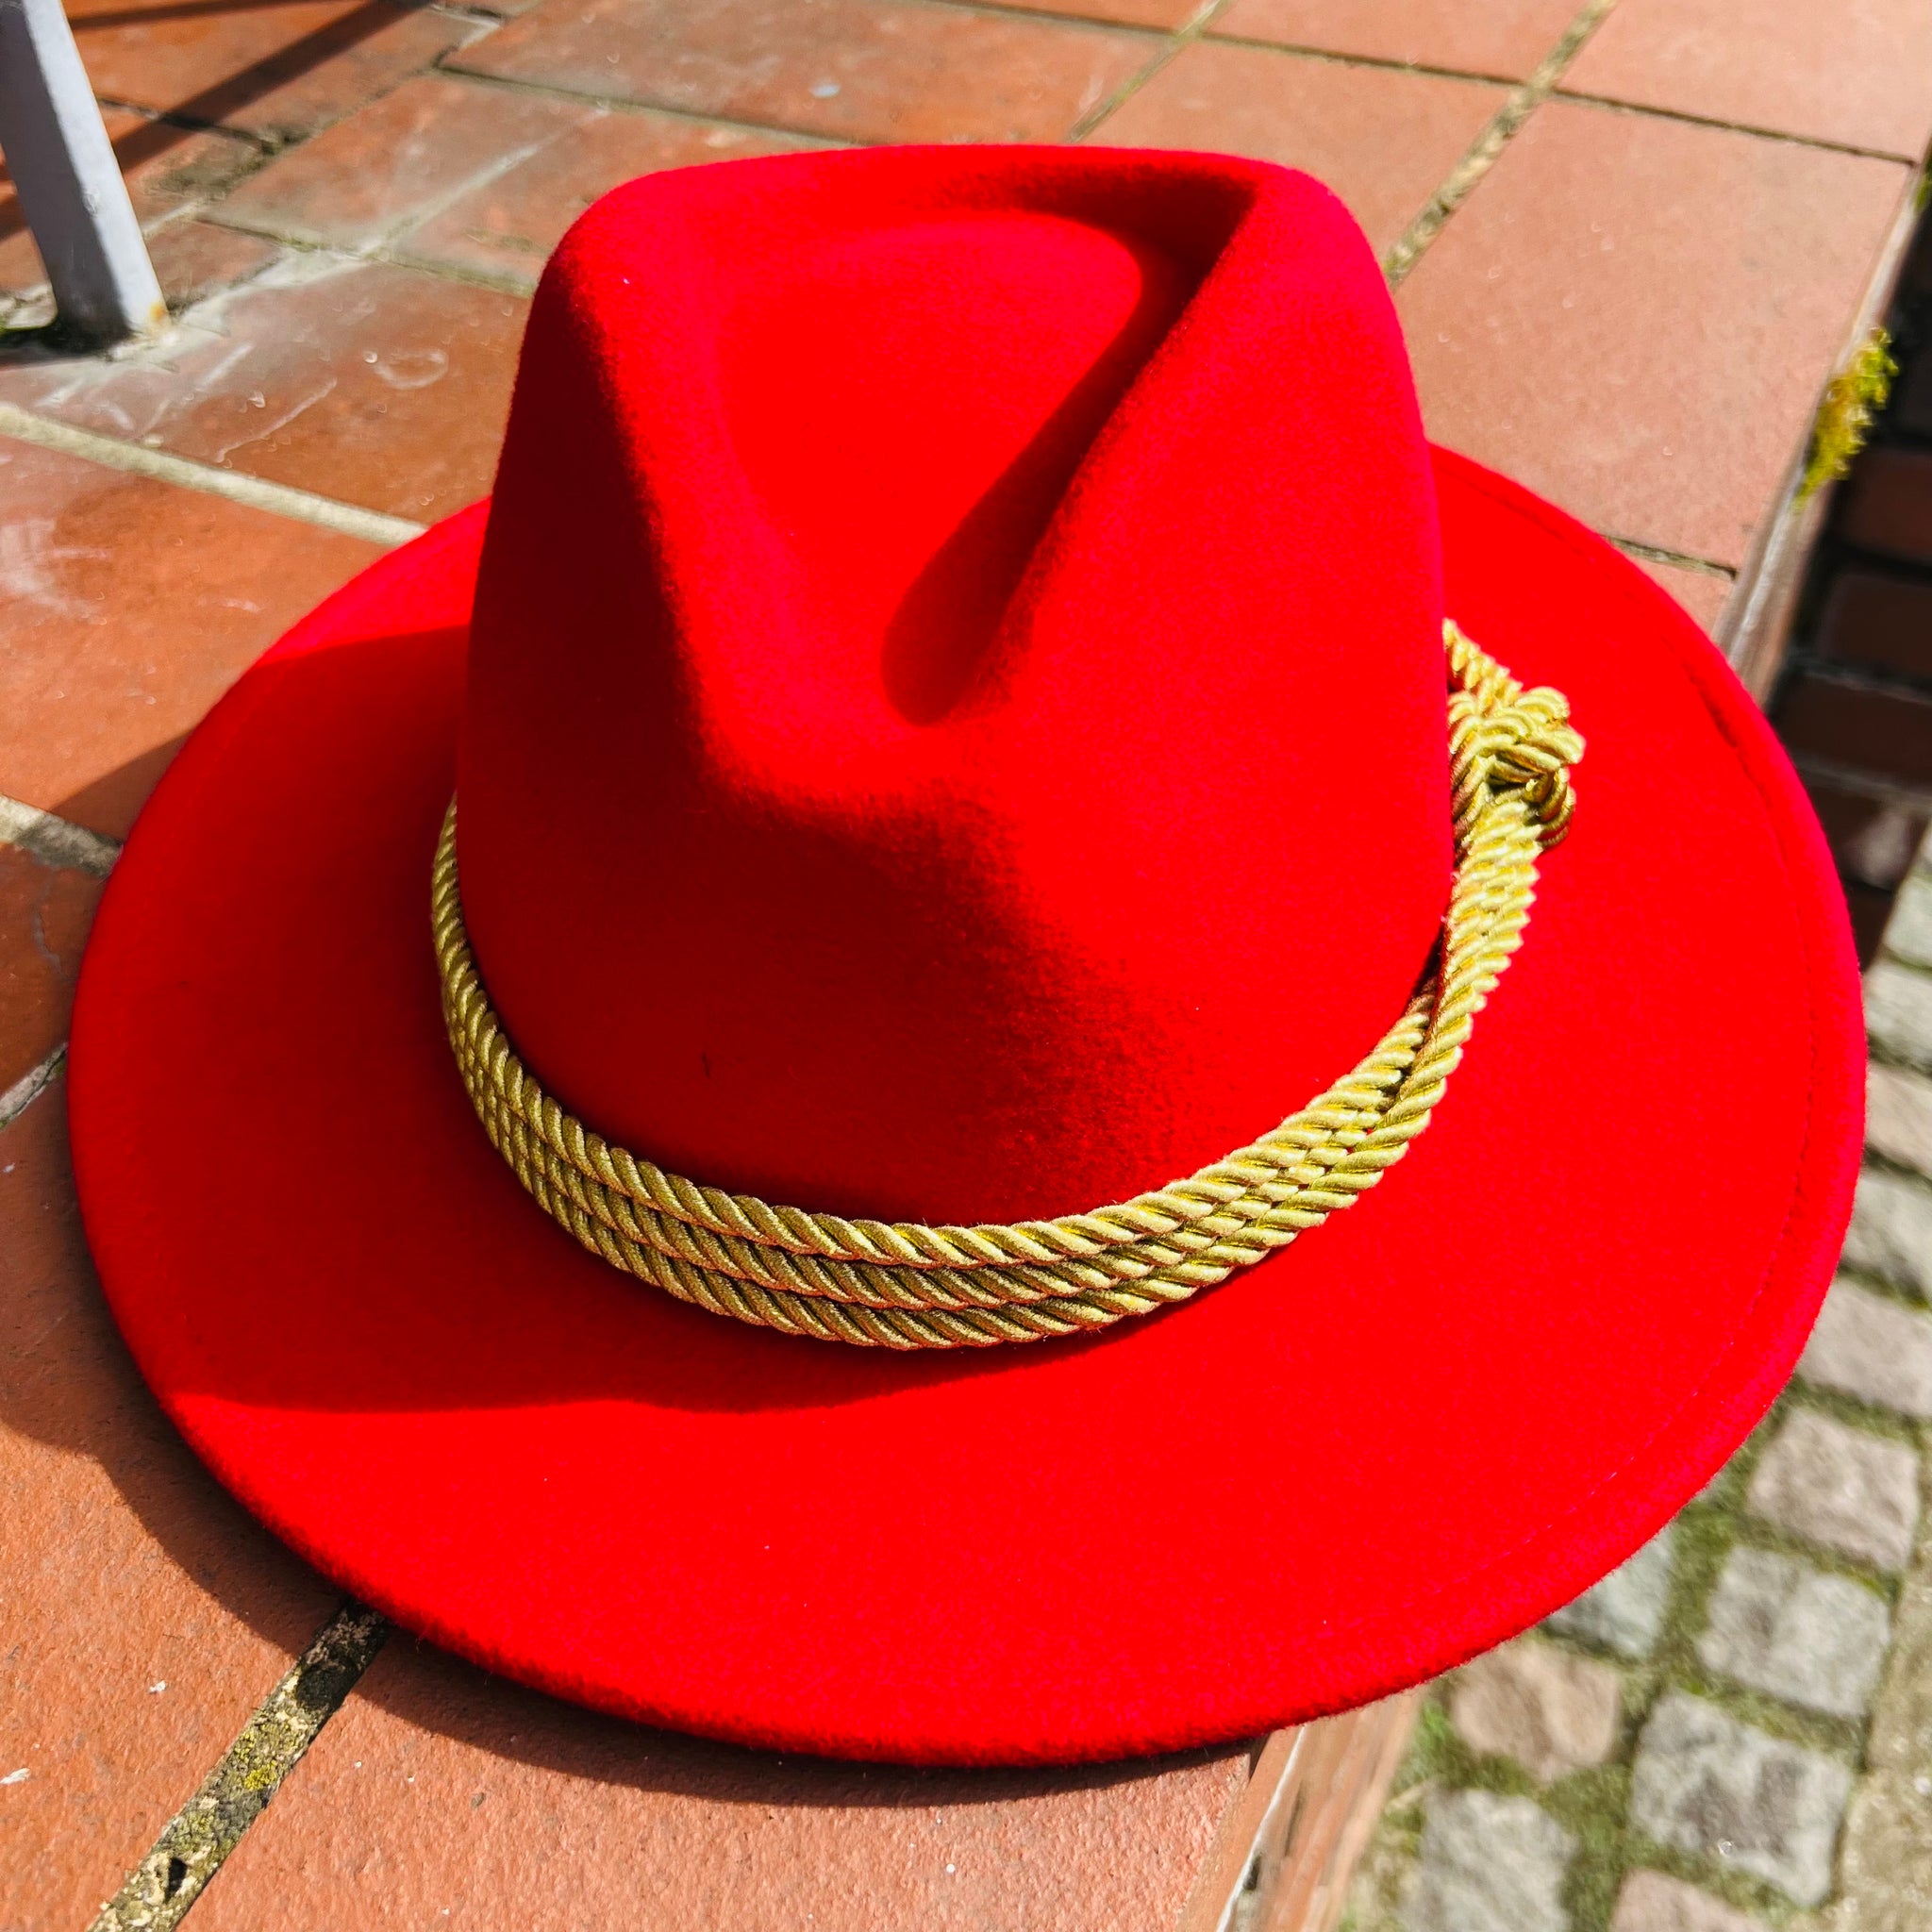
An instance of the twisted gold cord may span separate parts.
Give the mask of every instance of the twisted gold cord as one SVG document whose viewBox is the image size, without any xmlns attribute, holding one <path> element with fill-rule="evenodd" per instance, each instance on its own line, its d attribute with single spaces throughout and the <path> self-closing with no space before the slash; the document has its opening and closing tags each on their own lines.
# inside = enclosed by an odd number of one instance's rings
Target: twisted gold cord
<svg viewBox="0 0 1932 1932">
<path fill-rule="evenodd" d="M 1184 1300 L 1282 1247 L 1371 1189 L 1425 1126 L 1485 1002 L 1519 943 L 1533 895 L 1538 852 L 1561 839 L 1574 810 L 1569 771 L 1584 751 L 1559 692 L 1524 687 L 1448 623 L 1444 627 L 1456 868 L 1436 972 L 1376 1048 L 1348 1075 L 1264 1137 L 1190 1177 L 1121 1204 L 1050 1221 L 964 1226 L 847 1220 L 701 1186 L 605 1141 L 550 1099 L 516 1056 L 484 991 L 462 921 L 453 800 L 445 818 L 433 871 L 432 917 L 447 1031 L 468 1092 L 490 1139 L 537 1202 L 584 1246 L 617 1267 L 715 1313 L 808 1337 L 903 1349 L 982 1346 L 1074 1333 Z"/>
</svg>

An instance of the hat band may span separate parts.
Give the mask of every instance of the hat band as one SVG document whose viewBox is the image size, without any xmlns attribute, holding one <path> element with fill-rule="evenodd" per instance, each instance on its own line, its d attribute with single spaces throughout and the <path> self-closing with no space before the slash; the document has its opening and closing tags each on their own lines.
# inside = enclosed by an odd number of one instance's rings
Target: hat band
<svg viewBox="0 0 1932 1932">
<path fill-rule="evenodd" d="M 462 921 L 453 800 L 445 817 L 433 869 L 432 919 L 447 1032 L 469 1095 L 489 1138 L 535 1201 L 585 1247 L 618 1268 L 710 1311 L 804 1337 L 899 1349 L 992 1345 L 1079 1333 L 1177 1303 L 1273 1254 L 1371 1190 L 1426 1125 L 1483 1006 L 1520 943 L 1534 893 L 1538 854 L 1562 838 L 1574 808 L 1569 772 L 1584 751 L 1560 692 L 1523 687 L 1451 624 L 1444 625 L 1456 865 L 1436 970 L 1375 1049 L 1341 1081 L 1262 1138 L 1185 1179 L 1115 1206 L 1048 1221 L 961 1226 L 848 1220 L 704 1187 L 607 1142 L 548 1096 L 517 1056 L 485 991 Z"/>
</svg>

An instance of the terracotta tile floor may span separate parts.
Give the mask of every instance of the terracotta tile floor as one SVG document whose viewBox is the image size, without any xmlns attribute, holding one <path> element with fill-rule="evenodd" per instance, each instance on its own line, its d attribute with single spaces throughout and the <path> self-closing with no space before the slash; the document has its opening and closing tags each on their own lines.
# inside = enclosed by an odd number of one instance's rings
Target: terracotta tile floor
<svg viewBox="0 0 1932 1932">
<path fill-rule="evenodd" d="M 485 1678 L 470 1667 L 396 1639 L 209 1890 L 203 1909 L 215 1932 L 306 1932 L 324 1924 L 436 1925 L 444 1911 L 457 1924 L 718 1927 L 739 1932 L 793 1932 L 807 1924 L 859 1932 L 1022 1925 L 1038 1932 L 1174 1925 L 1226 1801 L 1247 1771 L 1243 1753 L 1146 1771 L 1006 1775 L 797 1764 L 593 1719 Z M 544 1849 L 533 1857 L 526 1838 L 533 1816 L 544 1819 Z"/>
<path fill-rule="evenodd" d="M 1020 139 L 1225 147 L 1312 168 L 1333 183 L 1382 248 L 1413 264 L 1398 294 L 1433 432 L 1526 478 L 1631 549 L 1700 622 L 1715 626 L 1849 330 L 1932 124 L 1931 11 L 1917 0 L 552 0 L 442 8 L 391 0 L 73 0 L 71 12 L 180 322 L 168 341 L 113 360 L 0 349 L 0 794 L 109 839 L 121 837 L 176 744 L 240 669 L 296 615 L 375 556 L 365 511 L 424 523 L 487 490 L 528 292 L 547 250 L 590 199 L 637 172 L 829 141 Z M 624 1729 L 527 1695 L 396 1639 L 196 1907 L 210 1924 L 266 1928 L 617 1924 L 1170 1926 L 1244 1765 L 1241 1755 L 1080 1777 L 915 1779 L 774 1762 Z M 10 808 L 0 860 L 0 1925 L 75 1928 L 114 1892 L 327 1614 L 335 1594 L 242 1520 L 175 1441 L 111 1335 L 75 1228 L 61 1131 L 60 1043 L 77 956 L 110 851 Z M 36 253 L 0 187 L 0 321 L 44 317 Z"/>
</svg>

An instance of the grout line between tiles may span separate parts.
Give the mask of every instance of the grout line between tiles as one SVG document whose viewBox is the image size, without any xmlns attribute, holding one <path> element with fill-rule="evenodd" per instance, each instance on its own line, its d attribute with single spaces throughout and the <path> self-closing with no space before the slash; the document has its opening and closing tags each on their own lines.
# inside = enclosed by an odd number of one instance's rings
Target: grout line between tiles
<svg viewBox="0 0 1932 1932">
<path fill-rule="evenodd" d="M 67 1059 L 67 1046 L 64 1041 L 52 1050 L 42 1061 L 0 1093 L 0 1130 L 4 1130 L 22 1115 L 61 1074 Z"/>
<path fill-rule="evenodd" d="M 1131 76 L 1104 102 L 1077 120 L 1065 138 L 1068 144 L 1083 142 L 1188 47 L 1198 42 L 1213 20 L 1223 11 L 1230 0 L 1206 0 L 1182 25 L 1168 38 L 1161 51 L 1142 69 Z"/>
<path fill-rule="evenodd" d="M 918 5 L 1009 23 L 1025 22 L 1088 33 L 1141 40 L 1159 50 L 1150 63 L 1097 107 L 1079 118 L 1063 141 L 1078 142 L 1189 43 L 1196 41 L 1230 0 L 1206 0 L 1177 30 L 1166 30 L 1142 25 L 1000 6 L 997 0 L 915 0 Z M 756 122 L 695 110 L 638 94 L 604 95 L 467 67 L 461 63 L 467 45 L 440 56 L 429 72 L 618 109 L 646 109 L 687 119 L 805 139 L 835 146 L 878 145 L 890 137 L 838 136 L 777 121 Z"/>
<path fill-rule="evenodd" d="M 445 78 L 457 83 L 596 108 L 616 115 L 658 116 L 755 134 L 781 135 L 838 148 L 859 147 L 877 144 L 865 138 L 831 135 L 774 122 L 757 122 L 631 95 L 601 94 L 524 76 L 491 73 L 439 61 L 411 78 Z"/>
<path fill-rule="evenodd" d="M 1208 0 L 1177 29 L 1102 18 L 1085 14 L 1059 14 L 1031 8 L 1017 8 L 1001 4 L 1001 0 L 907 0 L 913 8 L 938 8 L 945 11 L 968 13 L 1008 21 L 1035 21 L 1053 26 L 1110 35 L 1124 34 L 1156 41 L 1196 30 L 1203 15 L 1218 12 L 1228 0 Z"/>
<path fill-rule="evenodd" d="M 43 417 L 11 404 L 0 403 L 0 435 L 135 475 L 184 487 L 391 548 L 422 533 L 423 525 L 236 471 L 229 471 Z"/>
<path fill-rule="evenodd" d="M 135 115 L 151 124 L 171 127 L 185 134 L 212 135 L 251 148 L 265 158 L 274 152 L 273 144 L 257 134 L 218 122 L 208 122 L 192 117 L 185 117 L 110 94 L 97 93 L 93 98 L 102 109 Z"/>
<path fill-rule="evenodd" d="M 1565 71 L 1615 5 L 1617 0 L 1587 0 L 1560 39 L 1528 77 L 1514 90 L 1384 259 L 1384 269 L 1391 288 L 1399 286 L 1536 108 L 1550 97 Z"/>
<path fill-rule="evenodd" d="M 259 1707 L 191 1799 L 169 1822 L 113 1900 L 105 1903 L 88 1932 L 168 1932 L 178 1924 L 367 1669 L 390 1634 L 391 1625 L 379 1613 L 349 1602 L 332 1617 Z"/>
<path fill-rule="evenodd" d="M 1563 101 L 1620 114 L 1678 123 L 1816 151 L 1878 160 L 1911 168 L 1920 165 L 1914 158 L 1896 152 L 1844 142 L 1677 109 L 1674 109 L 1556 87 L 1553 95 Z"/>
<path fill-rule="evenodd" d="M 1009 0 L 927 0 L 927 4 L 936 4 L 957 10 L 1023 21 L 1039 21 L 1051 25 L 1120 32 L 1153 38 L 1164 38 L 1174 33 L 1186 31 L 1192 23 L 1191 19 L 1175 27 L 1108 18 L 1103 16 L 1061 11 L 1030 6 L 1009 4 Z"/>
<path fill-rule="evenodd" d="M 23 802 L 0 793 L 0 843 L 12 844 L 52 868 L 79 870 L 98 878 L 106 878 L 119 854 L 122 842 Z"/>
<path fill-rule="evenodd" d="M 1267 40 L 1225 31 L 1217 31 L 1210 35 L 1215 43 L 1240 49 L 1274 53 L 1320 64 L 1363 69 L 1510 88 L 1524 84 L 1524 76 L 1355 53 L 1291 42 Z"/>
<path fill-rule="evenodd" d="M 1618 549 L 1634 558 L 1727 581 L 1735 582 L 1738 573 L 1736 567 L 1710 559 L 1605 532 L 1607 541 Z"/>
</svg>

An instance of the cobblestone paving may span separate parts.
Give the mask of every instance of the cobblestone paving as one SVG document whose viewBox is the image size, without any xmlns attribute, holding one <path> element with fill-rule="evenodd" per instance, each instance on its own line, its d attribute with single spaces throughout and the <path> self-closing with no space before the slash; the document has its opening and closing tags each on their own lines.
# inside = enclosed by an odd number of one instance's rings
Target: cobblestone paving
<svg viewBox="0 0 1932 1932">
<path fill-rule="evenodd" d="M 1842 1265 L 1792 1385 L 1726 1468 L 1655 1541 L 1539 1630 L 1475 1660 L 1436 1686 L 1350 1901 L 1351 1932 L 1922 1932 L 1932 1924 L 1932 1534 L 1922 1507 L 1932 1398 L 1932 846 L 1901 893 L 1870 988 L 1872 1058 L 1867 1163 Z"/>
</svg>

